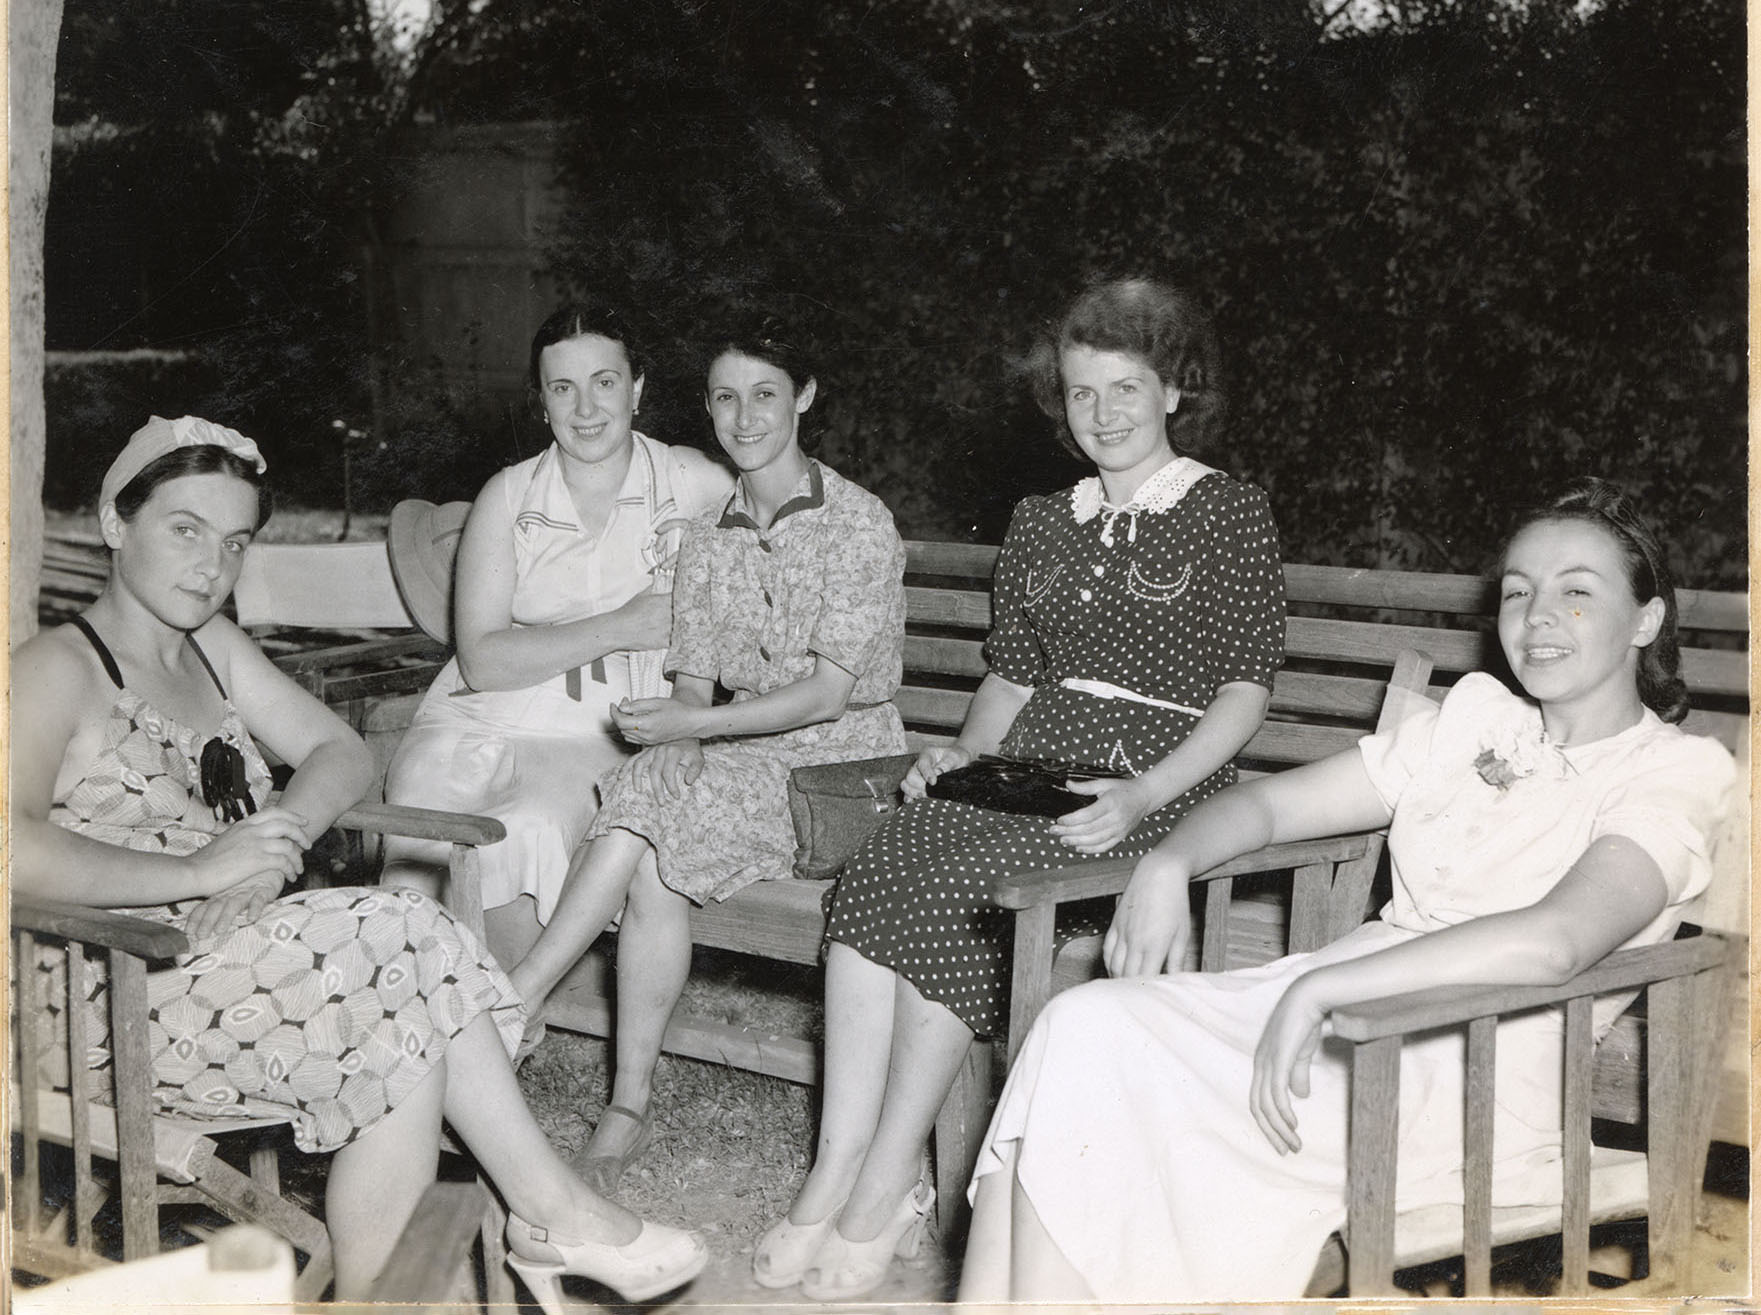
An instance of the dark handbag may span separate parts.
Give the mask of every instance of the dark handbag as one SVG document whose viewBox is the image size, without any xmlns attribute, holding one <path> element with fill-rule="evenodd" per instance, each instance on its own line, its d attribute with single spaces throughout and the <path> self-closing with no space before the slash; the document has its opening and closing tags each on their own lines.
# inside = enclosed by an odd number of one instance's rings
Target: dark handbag
<svg viewBox="0 0 1761 1315">
<path fill-rule="evenodd" d="M 793 870 L 796 877 L 819 879 L 836 876 L 867 837 L 903 803 L 899 786 L 918 755 L 907 753 L 876 758 L 803 766 L 791 770 L 788 787 L 788 803 L 798 845 Z"/>
<path fill-rule="evenodd" d="M 1071 778 L 1122 778 L 1130 775 L 1125 771 L 1085 764 L 982 755 L 966 766 L 946 771 L 927 787 L 928 796 L 1013 814 L 1058 817 L 1091 804 L 1094 797 L 1074 793 L 1064 787 Z"/>
</svg>

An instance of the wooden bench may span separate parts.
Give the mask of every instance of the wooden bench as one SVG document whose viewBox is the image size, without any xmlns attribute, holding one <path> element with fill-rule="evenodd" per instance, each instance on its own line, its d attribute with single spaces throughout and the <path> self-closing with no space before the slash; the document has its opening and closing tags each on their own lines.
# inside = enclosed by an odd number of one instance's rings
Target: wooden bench
<svg viewBox="0 0 1761 1315">
<path fill-rule="evenodd" d="M 1493 622 L 1497 603 L 1492 583 L 1477 577 L 1292 564 L 1284 571 L 1290 608 L 1286 666 L 1277 679 L 1268 720 L 1239 759 L 1244 775 L 1283 769 L 1342 749 L 1375 725 L 1394 666 L 1404 650 L 1417 650 L 1429 661 L 1429 691 L 1437 697 L 1465 671 L 1501 669 Z M 1204 887 L 1200 963 L 1207 968 L 1242 966 L 1327 942 L 1365 916 L 1381 851 L 1379 836 L 1342 838 L 1239 861 Z M 991 620 L 989 586 L 998 550 L 993 546 L 911 541 L 908 556 L 905 679 L 896 699 L 914 747 L 953 738 L 985 668 L 981 646 Z M 346 713 L 382 756 L 388 757 L 446 650 L 418 635 L 285 656 L 281 664 Z M 1688 726 L 1737 748 L 1747 736 L 1747 607 L 1742 594 L 1686 590 L 1680 594 L 1685 671 L 1696 706 Z M 1031 1019 L 1050 991 L 1096 972 L 1096 944 L 1075 944 L 1054 955 L 1046 890 L 1116 893 L 1130 867 L 1103 859 L 1002 883 L 998 902 L 1017 911 L 1014 1015 Z M 692 914 L 697 945 L 805 966 L 819 962 L 826 881 L 763 882 Z M 809 1083 L 818 1079 L 819 1043 L 809 1034 L 779 1034 L 680 1012 L 665 1036 L 667 1052 Z M 938 1126 L 938 1186 L 944 1199 L 957 1199 L 988 1110 L 991 1081 L 978 1047 Z M 552 998 L 546 1017 L 554 1026 L 604 1036 L 614 1017 L 603 964 L 591 955 Z M 1747 1075 L 1733 1069 L 1722 1086 L 1717 1129 L 1722 1139 L 1747 1142 Z"/>
</svg>

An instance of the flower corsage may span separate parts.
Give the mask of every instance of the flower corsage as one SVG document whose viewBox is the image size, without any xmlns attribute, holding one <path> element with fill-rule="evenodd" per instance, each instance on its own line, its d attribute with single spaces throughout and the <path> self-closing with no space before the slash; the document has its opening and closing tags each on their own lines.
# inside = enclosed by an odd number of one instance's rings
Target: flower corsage
<svg viewBox="0 0 1761 1315">
<path fill-rule="evenodd" d="M 1534 735 L 1507 731 L 1483 746 L 1472 763 L 1482 780 L 1505 793 L 1518 781 L 1537 776 L 1550 779 L 1564 778 L 1569 767 L 1558 748 L 1548 740 L 1544 730 Z"/>
</svg>

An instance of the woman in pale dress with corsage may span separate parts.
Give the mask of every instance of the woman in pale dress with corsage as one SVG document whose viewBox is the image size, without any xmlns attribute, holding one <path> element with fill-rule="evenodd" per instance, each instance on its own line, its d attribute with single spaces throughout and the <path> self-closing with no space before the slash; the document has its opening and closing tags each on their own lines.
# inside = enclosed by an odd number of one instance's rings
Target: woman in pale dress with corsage
<svg viewBox="0 0 1761 1315">
<path fill-rule="evenodd" d="M 1347 1063 L 1321 1030 L 1329 1009 L 1377 997 L 1437 987 L 1558 983 L 1618 948 L 1668 940 L 1709 880 L 1708 839 L 1734 770 L 1722 746 L 1678 729 L 1688 705 L 1680 676 L 1674 587 L 1656 539 L 1613 485 L 1589 479 L 1525 518 L 1503 553 L 1498 638 L 1521 692 L 1484 673 L 1464 677 L 1444 698 L 1338 756 L 1228 790 L 1195 808 L 1136 868 L 1105 939 L 1106 980 L 1056 996 L 1026 1038 L 988 1133 L 973 1185 L 975 1209 L 960 1295 L 966 1300 L 1176 1301 L 1287 1300 L 1301 1296 L 1324 1240 L 1345 1220 Z M 1189 876 L 1265 844 L 1388 826 L 1394 896 L 1377 917 L 1328 947 L 1246 971 L 1173 975 L 1189 937 Z M 1493 1200 L 1498 1206 L 1559 1200 L 1561 1021 L 1552 1009 L 1499 1023 Z M 1463 1044 L 1458 1031 L 1407 1042 L 1402 1057 L 1398 1204 L 1404 1208 L 1461 1200 Z M 1625 1002 L 1603 998 L 1594 1017 L 1606 1029 Z"/>
<path fill-rule="evenodd" d="M 473 504 L 458 550 L 454 604 L 455 653 L 427 693 L 387 773 L 390 802 L 494 816 L 507 827 L 507 839 L 481 849 L 485 927 L 491 951 L 508 967 L 524 956 L 555 909 L 573 851 L 597 809 L 595 782 L 633 752 L 616 733 L 607 709 L 626 698 L 662 696 L 661 658 L 670 633 L 672 563 L 685 522 L 725 499 L 732 477 L 700 451 L 656 442 L 632 428 L 644 388 L 643 361 L 622 316 L 609 308 L 576 302 L 558 310 L 536 331 L 530 350 L 530 383 L 553 440 L 543 453 L 493 475 Z M 440 895 L 448 857 L 442 842 L 388 840 L 386 882 Z"/>
</svg>

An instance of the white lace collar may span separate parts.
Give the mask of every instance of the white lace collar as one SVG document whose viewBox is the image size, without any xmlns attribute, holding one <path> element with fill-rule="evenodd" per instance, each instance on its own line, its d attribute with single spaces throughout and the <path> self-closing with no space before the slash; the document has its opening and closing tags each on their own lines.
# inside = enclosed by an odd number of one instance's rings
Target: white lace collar
<svg viewBox="0 0 1761 1315">
<path fill-rule="evenodd" d="M 1135 542 L 1136 518 L 1140 513 L 1155 514 L 1171 510 L 1199 480 L 1215 470 L 1189 457 L 1177 457 L 1146 479 L 1129 502 L 1117 505 L 1106 503 L 1102 483 L 1097 475 L 1082 479 L 1072 490 L 1072 512 L 1077 523 L 1084 524 L 1099 514 L 1104 515 L 1100 541 L 1109 548 L 1113 545 L 1113 529 L 1120 516 L 1129 516 L 1128 542 Z"/>
</svg>

